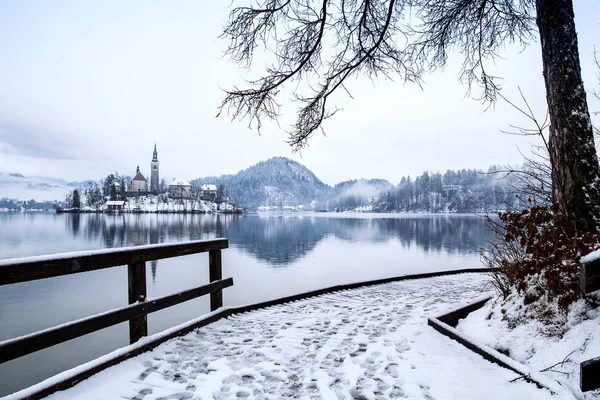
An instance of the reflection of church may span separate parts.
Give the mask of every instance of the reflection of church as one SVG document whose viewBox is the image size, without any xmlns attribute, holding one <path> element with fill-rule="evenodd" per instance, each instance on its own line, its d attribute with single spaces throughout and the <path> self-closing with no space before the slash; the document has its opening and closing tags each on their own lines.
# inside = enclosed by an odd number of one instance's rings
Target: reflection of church
<svg viewBox="0 0 600 400">
<path fill-rule="evenodd" d="M 150 183 L 147 179 L 140 171 L 139 165 L 137 168 L 136 174 L 129 184 L 127 194 L 130 195 L 145 195 L 149 193 L 158 194 L 160 186 L 159 183 L 159 163 L 157 153 L 156 143 L 155 144 L 151 164 Z"/>
</svg>

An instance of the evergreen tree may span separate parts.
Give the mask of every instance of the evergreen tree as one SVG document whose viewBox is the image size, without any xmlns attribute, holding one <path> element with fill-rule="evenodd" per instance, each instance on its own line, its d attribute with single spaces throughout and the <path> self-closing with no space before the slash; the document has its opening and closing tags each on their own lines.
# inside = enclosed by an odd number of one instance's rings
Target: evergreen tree
<svg viewBox="0 0 600 400">
<path fill-rule="evenodd" d="M 110 200 L 112 201 L 117 200 L 117 194 L 116 185 L 113 183 L 110 188 Z"/>
<path fill-rule="evenodd" d="M 110 174 L 103 180 L 102 181 L 102 188 L 103 196 L 106 197 L 110 197 L 111 195 L 111 189 L 116 179 L 115 175 L 114 174 Z"/>
<path fill-rule="evenodd" d="M 71 200 L 71 208 L 78 209 L 82 208 L 81 207 L 81 203 L 79 191 L 78 189 L 75 189 L 73 192 Z"/>
<path fill-rule="evenodd" d="M 120 191 L 119 195 L 121 200 L 126 200 L 127 196 L 126 195 L 126 180 L 124 176 L 121 176 L 120 179 Z"/>
</svg>

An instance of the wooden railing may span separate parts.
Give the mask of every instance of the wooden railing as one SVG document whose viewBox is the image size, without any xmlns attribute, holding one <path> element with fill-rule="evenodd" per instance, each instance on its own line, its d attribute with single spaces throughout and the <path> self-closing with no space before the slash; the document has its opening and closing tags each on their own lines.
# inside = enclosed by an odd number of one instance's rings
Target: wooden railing
<svg viewBox="0 0 600 400">
<path fill-rule="evenodd" d="M 222 289 L 233 285 L 233 278 L 222 279 L 222 265 L 221 250 L 229 247 L 227 238 L 203 241 L 194 241 L 182 243 L 147 245 L 134 247 L 62 254 L 0 261 L 0 285 L 6 285 L 126 265 L 128 269 L 128 291 L 129 305 L 22 336 L 0 342 L 0 363 L 8 361 L 60 343 L 124 322 L 129 321 L 130 344 L 135 342 L 148 334 L 147 321 L 148 314 L 210 293 L 210 310 L 214 311 L 223 305 Z M 189 255 L 209 251 L 209 284 L 155 299 L 146 300 L 146 273 L 145 262 L 155 260 Z"/>
</svg>

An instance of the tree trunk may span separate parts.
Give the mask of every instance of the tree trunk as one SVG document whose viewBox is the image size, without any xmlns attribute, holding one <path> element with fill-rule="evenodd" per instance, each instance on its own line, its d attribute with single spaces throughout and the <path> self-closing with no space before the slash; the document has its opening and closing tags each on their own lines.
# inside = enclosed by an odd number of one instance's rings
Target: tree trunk
<svg viewBox="0 0 600 400">
<path fill-rule="evenodd" d="M 559 205 L 561 211 L 575 223 L 576 229 L 593 232 L 598 229 L 600 218 L 600 197 L 598 191 L 598 180 L 600 173 L 594 142 L 593 131 L 581 74 L 572 0 L 536 0 L 538 26 L 542 48 L 543 74 L 545 82 L 550 120 L 549 143 L 552 167 L 553 201 Z"/>
</svg>

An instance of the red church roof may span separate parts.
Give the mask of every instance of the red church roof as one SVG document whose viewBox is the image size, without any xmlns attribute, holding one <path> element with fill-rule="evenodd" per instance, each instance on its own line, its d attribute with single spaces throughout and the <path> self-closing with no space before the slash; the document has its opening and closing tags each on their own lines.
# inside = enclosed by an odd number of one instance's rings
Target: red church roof
<svg viewBox="0 0 600 400">
<path fill-rule="evenodd" d="M 147 181 L 147 179 L 143 176 L 141 172 L 138 172 L 132 180 L 133 181 Z"/>
</svg>

